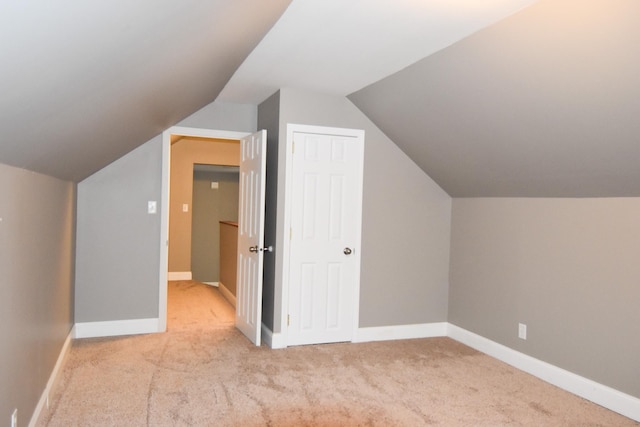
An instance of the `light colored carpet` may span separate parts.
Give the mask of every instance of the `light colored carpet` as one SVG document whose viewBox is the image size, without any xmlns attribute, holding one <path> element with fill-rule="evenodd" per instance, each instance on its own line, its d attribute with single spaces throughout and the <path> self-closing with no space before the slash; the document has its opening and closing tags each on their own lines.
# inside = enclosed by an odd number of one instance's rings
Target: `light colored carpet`
<svg viewBox="0 0 640 427">
<path fill-rule="evenodd" d="M 350 343 L 296 347 L 280 350 L 252 346 L 233 326 L 234 310 L 215 289 L 193 282 L 170 282 L 168 332 L 163 334 L 74 341 L 57 390 L 52 399 L 50 411 L 44 414 L 38 426 L 415 426 L 429 425 L 450 426 L 636 426 L 640 424 L 559 389 L 448 338 L 422 339 L 354 344 Z"/>
</svg>

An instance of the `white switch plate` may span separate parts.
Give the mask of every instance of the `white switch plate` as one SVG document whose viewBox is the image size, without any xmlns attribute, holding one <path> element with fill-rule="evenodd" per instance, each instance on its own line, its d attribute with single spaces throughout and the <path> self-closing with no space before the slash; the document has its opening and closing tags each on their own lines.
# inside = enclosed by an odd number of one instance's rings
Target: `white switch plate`
<svg viewBox="0 0 640 427">
<path fill-rule="evenodd" d="M 157 212 L 157 205 L 156 201 L 148 201 L 148 214 L 156 214 Z"/>
<path fill-rule="evenodd" d="M 211 182 L 211 189 L 218 189 L 219 187 L 219 182 Z"/>
<path fill-rule="evenodd" d="M 527 338 L 527 328 L 526 324 L 520 323 L 519 322 L 518 333 L 518 337 L 521 339 L 526 340 Z"/>
<path fill-rule="evenodd" d="M 189 210 L 189 205 L 187 204 L 183 204 L 182 207 L 182 211 L 184 212 L 188 212 Z"/>
</svg>

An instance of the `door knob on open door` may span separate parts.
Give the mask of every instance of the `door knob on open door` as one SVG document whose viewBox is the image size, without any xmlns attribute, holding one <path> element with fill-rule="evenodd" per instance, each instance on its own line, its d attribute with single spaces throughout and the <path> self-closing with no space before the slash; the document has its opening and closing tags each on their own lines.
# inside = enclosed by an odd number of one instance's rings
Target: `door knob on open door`
<svg viewBox="0 0 640 427">
<path fill-rule="evenodd" d="M 249 249 L 249 251 L 253 253 L 257 253 L 258 251 L 258 247 L 257 245 L 255 246 L 251 246 Z"/>
<path fill-rule="evenodd" d="M 346 247 L 343 251 L 345 255 L 349 255 L 353 252 L 352 251 L 350 248 Z"/>
</svg>

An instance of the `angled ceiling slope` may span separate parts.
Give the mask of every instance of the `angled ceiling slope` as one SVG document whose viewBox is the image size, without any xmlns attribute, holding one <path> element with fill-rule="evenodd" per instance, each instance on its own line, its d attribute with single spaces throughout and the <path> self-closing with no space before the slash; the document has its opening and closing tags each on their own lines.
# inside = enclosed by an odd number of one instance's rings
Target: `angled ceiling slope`
<svg viewBox="0 0 640 427">
<path fill-rule="evenodd" d="M 228 102 L 258 104 L 279 89 L 285 87 L 304 89 L 334 95 L 345 96 L 395 72 L 533 3 L 538 0 L 327 0 L 295 0 L 272 29 L 239 68 L 217 99 Z"/>
<path fill-rule="evenodd" d="M 0 56 L 2 63 L 0 74 L 0 127 L 2 134 L 0 148 L 0 162 L 72 181 L 79 181 L 103 167 L 215 99 L 236 69 L 278 19 L 291 0 L 179 0 L 93 1 L 89 2 L 33 0 L 0 3 Z"/>
<path fill-rule="evenodd" d="M 504 20 L 353 94 L 349 98 L 363 111 L 427 173 L 453 197 L 499 196 L 520 197 L 589 197 L 640 196 L 640 48 L 640 2 L 633 0 L 544 0 Z"/>
</svg>

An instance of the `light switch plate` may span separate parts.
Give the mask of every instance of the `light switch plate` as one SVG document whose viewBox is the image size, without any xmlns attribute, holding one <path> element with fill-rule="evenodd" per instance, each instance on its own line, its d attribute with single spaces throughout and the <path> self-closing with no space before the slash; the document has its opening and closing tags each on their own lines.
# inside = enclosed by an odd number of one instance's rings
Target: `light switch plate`
<svg viewBox="0 0 640 427">
<path fill-rule="evenodd" d="M 155 201 L 148 201 L 148 214 L 156 214 L 157 212 L 157 202 Z"/>
</svg>

